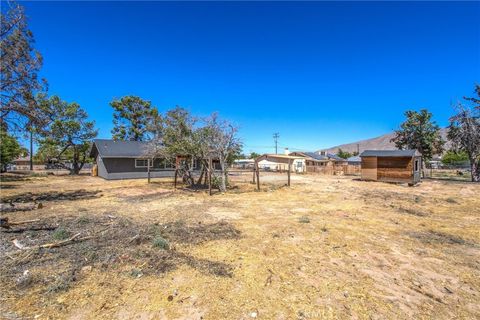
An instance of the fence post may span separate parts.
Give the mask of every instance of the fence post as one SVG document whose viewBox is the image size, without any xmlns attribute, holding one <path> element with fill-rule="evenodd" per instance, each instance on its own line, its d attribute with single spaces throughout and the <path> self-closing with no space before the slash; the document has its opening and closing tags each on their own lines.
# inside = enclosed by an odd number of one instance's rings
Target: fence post
<svg viewBox="0 0 480 320">
<path fill-rule="evenodd" d="M 290 186 L 290 176 L 291 172 L 290 174 L 291 168 L 291 161 L 289 158 L 288 165 L 288 186 Z"/>
<path fill-rule="evenodd" d="M 208 173 L 209 177 L 208 175 L 209 190 L 209 194 L 211 197 L 212 193 L 212 184 L 211 180 L 212 172 L 212 159 L 213 158 L 209 157 L 209 168 Z"/>
<path fill-rule="evenodd" d="M 147 158 L 147 168 L 148 174 L 147 172 L 148 178 L 148 184 L 150 184 L 150 159 Z"/>
<path fill-rule="evenodd" d="M 175 190 L 177 186 L 177 174 L 178 170 L 179 169 L 175 168 L 174 182 L 174 186 Z"/>
<path fill-rule="evenodd" d="M 259 171 L 258 163 L 256 163 L 255 167 L 256 167 L 255 171 L 256 171 L 257 188 L 258 192 L 260 190 Z"/>
</svg>

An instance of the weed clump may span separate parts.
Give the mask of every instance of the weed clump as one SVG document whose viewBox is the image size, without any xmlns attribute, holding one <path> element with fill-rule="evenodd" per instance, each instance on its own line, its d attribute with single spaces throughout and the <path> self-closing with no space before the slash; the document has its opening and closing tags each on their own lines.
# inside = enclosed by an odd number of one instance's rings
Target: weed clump
<svg viewBox="0 0 480 320">
<path fill-rule="evenodd" d="M 58 229 L 54 231 L 52 235 L 53 239 L 58 240 L 64 240 L 68 238 L 69 238 L 70 234 L 66 229 L 62 228 L 58 228 Z"/>
<path fill-rule="evenodd" d="M 153 239 L 153 247 L 158 248 L 164 250 L 168 250 L 170 246 L 168 241 L 162 237 L 161 236 L 157 236 L 157 237 Z"/>
<path fill-rule="evenodd" d="M 300 217 L 298 220 L 300 223 L 310 223 L 310 221 L 309 217 L 305 216 Z"/>
</svg>

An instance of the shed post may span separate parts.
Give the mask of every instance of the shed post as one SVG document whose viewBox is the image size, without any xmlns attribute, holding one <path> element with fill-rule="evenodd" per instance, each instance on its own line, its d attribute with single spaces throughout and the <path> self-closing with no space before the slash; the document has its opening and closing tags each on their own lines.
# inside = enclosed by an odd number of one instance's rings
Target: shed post
<svg viewBox="0 0 480 320">
<path fill-rule="evenodd" d="M 289 158 L 288 163 L 288 186 L 290 186 L 290 177 L 291 171 L 290 173 L 291 169 L 291 161 Z"/>
</svg>

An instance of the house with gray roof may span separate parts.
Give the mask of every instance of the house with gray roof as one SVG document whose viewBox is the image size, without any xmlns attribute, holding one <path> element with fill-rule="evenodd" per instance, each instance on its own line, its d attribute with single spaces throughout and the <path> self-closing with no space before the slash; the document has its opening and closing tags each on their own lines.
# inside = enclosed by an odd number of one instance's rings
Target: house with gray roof
<svg viewBox="0 0 480 320">
<path fill-rule="evenodd" d="M 97 175 L 108 180 L 120 179 L 147 178 L 149 170 L 151 178 L 160 177 L 169 177 L 174 175 L 174 164 L 163 159 L 157 158 L 153 159 L 148 156 L 148 143 L 141 141 L 118 141 L 106 139 L 94 139 L 90 151 L 90 157 L 94 158 L 97 166 Z"/>
</svg>

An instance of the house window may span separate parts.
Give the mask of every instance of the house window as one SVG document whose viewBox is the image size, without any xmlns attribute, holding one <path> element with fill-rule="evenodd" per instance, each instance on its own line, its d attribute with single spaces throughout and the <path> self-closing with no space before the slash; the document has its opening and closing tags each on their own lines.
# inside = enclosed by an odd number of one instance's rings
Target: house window
<svg viewBox="0 0 480 320">
<path fill-rule="evenodd" d="M 150 159 L 135 159 L 135 168 L 147 168 L 148 166 L 152 167 L 152 160 Z"/>
<path fill-rule="evenodd" d="M 174 168 L 174 167 L 173 163 L 169 160 L 162 158 L 160 158 L 156 160 L 156 168 L 163 169 L 169 169 Z"/>
<path fill-rule="evenodd" d="M 417 172 L 419 171 L 419 161 L 417 158 L 414 163 L 414 171 Z"/>
</svg>

